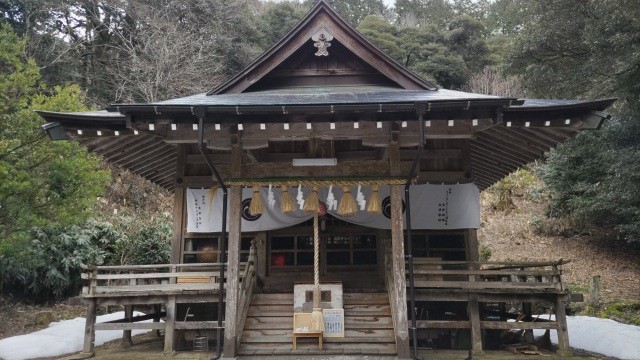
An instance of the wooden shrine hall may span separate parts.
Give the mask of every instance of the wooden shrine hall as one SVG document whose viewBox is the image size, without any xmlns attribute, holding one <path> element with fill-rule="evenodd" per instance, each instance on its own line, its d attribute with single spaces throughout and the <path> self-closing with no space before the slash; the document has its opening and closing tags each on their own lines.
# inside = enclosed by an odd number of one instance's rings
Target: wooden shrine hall
<svg viewBox="0 0 640 360">
<path fill-rule="evenodd" d="M 88 306 L 84 353 L 93 354 L 95 331 L 122 330 L 127 340 L 135 329 L 154 329 L 164 334 L 164 352 L 215 347 L 217 356 L 232 358 L 246 355 L 321 354 L 388 355 L 403 359 L 415 357 L 418 349 L 465 349 L 477 354 L 500 345 L 497 334 L 510 329 L 523 329 L 525 341 L 532 341 L 534 327 L 558 332 L 560 355 L 570 355 L 565 306 L 570 296 L 562 280 L 563 259 L 544 262 L 480 262 L 476 232 L 480 224 L 479 192 L 583 130 L 598 129 L 608 116 L 602 113 L 614 100 L 527 100 L 439 89 L 388 57 L 339 16 L 326 0 L 320 0 L 285 37 L 235 76 L 206 93 L 152 103 L 113 104 L 103 111 L 64 113 L 39 111 L 52 140 L 76 140 L 111 163 L 143 177 L 175 194 L 171 264 L 111 266 L 85 265 L 83 297 Z M 125 319 L 107 323 L 95 323 L 97 306 L 124 305 Z M 545 304 L 555 315 L 555 321 L 535 320 L 532 304 Z M 133 308 L 154 309 L 149 315 L 133 317 Z"/>
</svg>

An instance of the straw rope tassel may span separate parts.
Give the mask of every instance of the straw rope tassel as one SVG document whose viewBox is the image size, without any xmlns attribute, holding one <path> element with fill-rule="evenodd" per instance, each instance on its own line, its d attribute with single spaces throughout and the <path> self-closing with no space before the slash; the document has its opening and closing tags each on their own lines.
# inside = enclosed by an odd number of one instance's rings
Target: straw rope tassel
<svg viewBox="0 0 640 360">
<path fill-rule="evenodd" d="M 295 212 L 296 208 L 296 204 L 295 201 L 291 195 L 288 190 L 288 186 L 286 185 L 282 185 L 281 187 L 282 195 L 280 200 L 281 210 L 282 213 L 288 213 Z"/>
<path fill-rule="evenodd" d="M 373 185 L 372 188 L 372 194 L 367 204 L 367 212 L 374 213 L 379 213 L 381 210 L 381 205 L 379 193 L 379 185 Z"/>
<path fill-rule="evenodd" d="M 321 307 L 321 296 L 319 276 L 319 237 L 318 214 L 317 210 L 314 214 L 314 223 L 313 221 L 314 229 L 314 279 L 313 302 L 313 310 L 311 318 L 311 331 L 319 332 L 324 330 L 324 324 L 323 315 Z"/>
<path fill-rule="evenodd" d="M 304 203 L 303 210 L 306 212 L 313 212 L 317 213 L 319 209 L 319 203 L 318 190 L 317 186 L 314 186 L 311 193 Z"/>
<path fill-rule="evenodd" d="M 249 210 L 249 214 L 253 216 L 262 214 L 264 211 L 264 204 L 260 195 L 260 187 L 258 186 L 254 186 L 253 189 L 253 195 L 250 203 Z"/>
<path fill-rule="evenodd" d="M 357 205 L 355 200 L 350 192 L 349 186 L 343 186 L 343 195 L 338 208 L 338 214 L 344 216 L 348 216 L 355 215 L 357 209 Z"/>
</svg>

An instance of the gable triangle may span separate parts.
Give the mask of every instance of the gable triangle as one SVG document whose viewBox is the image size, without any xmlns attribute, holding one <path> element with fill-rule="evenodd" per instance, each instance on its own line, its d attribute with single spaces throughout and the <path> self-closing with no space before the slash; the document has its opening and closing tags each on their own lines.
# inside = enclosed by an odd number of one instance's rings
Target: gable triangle
<svg viewBox="0 0 640 360">
<path fill-rule="evenodd" d="M 319 0 L 299 23 L 277 43 L 244 69 L 221 85 L 210 91 L 207 95 L 231 93 L 240 93 L 274 88 L 327 85 L 381 85 L 413 90 L 437 90 L 437 88 L 391 58 L 375 46 L 350 25 L 324 0 Z"/>
</svg>

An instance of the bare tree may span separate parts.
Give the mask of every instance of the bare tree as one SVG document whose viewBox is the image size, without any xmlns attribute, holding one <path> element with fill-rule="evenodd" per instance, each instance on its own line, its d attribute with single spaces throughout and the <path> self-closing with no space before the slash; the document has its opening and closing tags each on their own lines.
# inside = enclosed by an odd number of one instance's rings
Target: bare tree
<svg viewBox="0 0 640 360">
<path fill-rule="evenodd" d="M 501 96 L 509 96 L 518 97 L 524 95 L 524 90 L 521 81 L 516 77 L 504 77 L 498 70 L 487 67 L 482 72 L 472 76 L 465 88 L 466 91 L 483 94 Z"/>
</svg>

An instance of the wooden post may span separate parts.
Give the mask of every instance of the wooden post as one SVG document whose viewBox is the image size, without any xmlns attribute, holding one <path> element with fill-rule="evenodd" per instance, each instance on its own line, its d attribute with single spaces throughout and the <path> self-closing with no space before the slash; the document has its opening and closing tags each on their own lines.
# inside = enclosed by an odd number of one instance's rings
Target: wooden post
<svg viewBox="0 0 640 360">
<path fill-rule="evenodd" d="M 224 358 L 235 358 L 237 355 L 237 341 L 236 337 L 237 327 L 237 319 L 239 292 L 239 270 L 241 230 L 242 192 L 242 187 L 237 186 L 230 188 L 229 195 L 229 231 L 227 261 L 226 297 L 225 302 L 225 325 L 223 354 Z"/>
<path fill-rule="evenodd" d="M 407 318 L 408 314 L 407 307 L 406 284 L 404 242 L 403 229 L 404 219 L 402 211 L 402 200 L 403 186 L 391 186 L 391 221 L 392 243 L 392 269 L 394 286 L 392 288 L 393 294 L 392 298 L 395 303 L 391 308 L 395 309 L 394 320 L 395 336 L 398 359 L 410 359 L 410 354 L 408 324 Z"/>
<path fill-rule="evenodd" d="M 467 243 L 467 250 L 466 248 L 467 256 L 467 261 L 479 261 L 479 246 L 477 238 L 477 229 L 467 229 L 466 233 Z"/>
<path fill-rule="evenodd" d="M 182 240 L 183 231 L 184 227 L 185 189 L 177 186 L 174 191 L 173 219 L 172 238 L 170 261 L 173 264 L 182 263 L 181 255 L 183 246 Z M 181 177 L 185 175 L 186 159 L 186 144 L 177 144 L 177 161 L 176 176 Z"/>
<path fill-rule="evenodd" d="M 472 352 L 473 355 L 481 355 L 483 354 L 481 324 L 480 318 L 479 305 L 478 300 L 476 295 L 470 295 L 468 305 L 468 312 L 470 320 L 471 326 L 471 330 Z"/>
<path fill-rule="evenodd" d="M 88 301 L 86 321 L 85 328 L 85 334 L 84 339 L 83 354 L 93 356 L 95 349 L 95 329 L 96 317 L 97 299 L 90 299 Z"/>
<path fill-rule="evenodd" d="M 164 348 L 164 354 L 171 355 L 175 354 L 175 332 L 176 310 L 176 296 L 169 296 L 165 305 L 166 309 L 165 331 Z"/>
<path fill-rule="evenodd" d="M 523 302 L 522 305 L 524 317 L 523 321 L 532 321 L 532 303 L 530 302 Z M 524 332 L 524 340 L 526 343 L 533 344 L 534 342 L 534 336 L 533 329 L 525 329 Z"/>
<path fill-rule="evenodd" d="M 242 204 L 242 188 L 238 186 L 234 186 L 229 189 L 229 194 L 228 223 L 229 223 L 228 236 L 227 268 L 225 297 L 225 321 L 223 355 L 224 358 L 236 358 L 238 345 L 237 338 L 238 325 L 237 321 L 239 293 L 240 286 L 239 279 L 239 271 L 241 236 Z M 232 144 L 231 159 L 231 175 L 239 178 L 242 174 L 242 146 L 238 135 L 233 135 L 231 139 Z"/>
<path fill-rule="evenodd" d="M 558 343 L 558 354 L 563 357 L 572 357 L 572 352 L 570 348 L 566 315 L 566 311 L 565 307 L 564 298 L 561 296 L 556 296 L 555 307 L 555 313 L 557 325 Z"/>
<path fill-rule="evenodd" d="M 127 322 L 131 322 L 131 320 L 133 316 L 133 305 L 125 305 L 124 308 L 124 315 Z M 124 330 L 123 333 L 123 338 L 122 340 L 123 344 L 131 345 L 132 343 L 132 331 L 130 330 Z"/>
<path fill-rule="evenodd" d="M 256 262 L 255 267 L 256 273 L 256 277 L 262 280 L 266 279 L 267 265 L 267 260 L 266 237 L 266 232 L 258 232 L 255 238 L 256 250 Z"/>
</svg>

